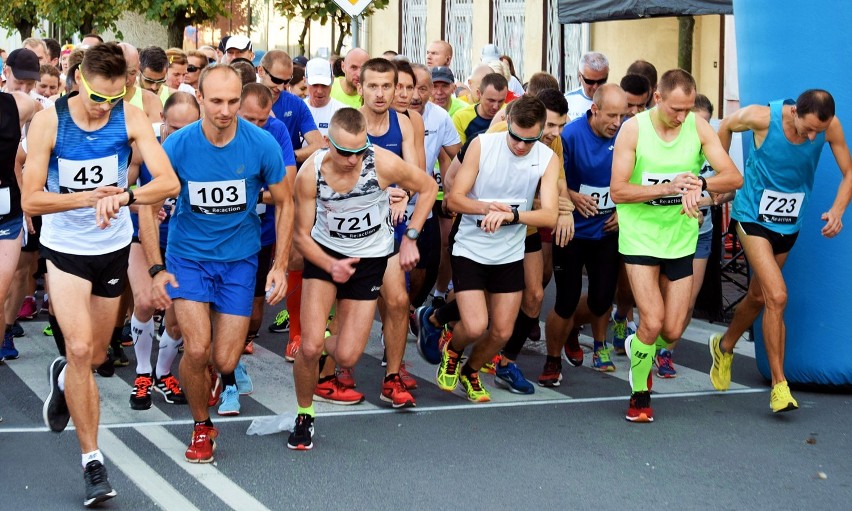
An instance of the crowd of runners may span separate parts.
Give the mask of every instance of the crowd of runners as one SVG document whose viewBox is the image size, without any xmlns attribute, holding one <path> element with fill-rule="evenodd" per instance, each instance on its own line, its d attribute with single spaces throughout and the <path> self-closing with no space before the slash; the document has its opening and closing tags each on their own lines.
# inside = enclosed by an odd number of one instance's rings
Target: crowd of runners
<svg viewBox="0 0 852 511">
<path fill-rule="evenodd" d="M 0 114 L 0 282 L 6 325 L 0 359 L 15 363 L 20 323 L 45 310 L 59 356 L 48 367 L 50 390 L 42 410 L 47 427 L 59 433 L 73 419 L 82 455 L 87 507 L 114 497 L 97 441 L 100 404 L 96 380 L 134 362 L 136 375 L 128 405 L 135 410 L 150 409 L 155 391 L 169 404 L 187 405 L 194 424 L 184 458 L 191 463 L 212 463 L 219 435 L 210 415 L 239 415 L 239 398 L 254 389 L 242 357 L 252 355 L 266 306 L 279 311 L 269 332 L 289 335 L 284 356 L 292 365 L 298 412 L 286 446 L 300 451 L 313 448 L 315 401 L 355 406 L 366 398 L 356 388 L 354 369 L 364 352 L 378 308 L 385 369 L 379 398 L 393 408 L 416 407 L 417 380 L 406 370 L 407 340 L 413 336 L 420 356 L 436 366 L 436 387 L 478 403 L 491 401 L 489 383 L 520 395 L 563 384 L 562 360 L 576 367 L 586 363 L 577 335 L 588 324 L 593 340 L 590 367 L 605 373 L 629 364 L 628 422 L 652 422 L 652 379 L 676 377 L 675 347 L 690 320 L 712 249 L 712 208 L 732 200 L 730 231 L 738 237 L 753 271 L 749 289 L 725 334 L 709 338 L 712 387 L 728 390 L 734 347 L 762 310 L 763 332 L 772 378 L 771 411 L 797 409 L 783 373 L 787 289 L 781 270 L 807 214 L 822 215 L 824 236 L 835 237 L 852 194 L 852 162 L 830 92 L 817 89 L 733 112 L 711 128 L 714 107 L 688 72 L 676 68 L 659 74 L 651 63 L 638 59 L 626 70 L 612 70 L 605 55 L 591 51 L 580 58 L 577 89 L 563 91 L 556 77 L 541 71 L 517 78 L 511 59 L 487 44 L 468 78 L 453 75 L 453 49 L 446 41 L 431 42 L 424 55 L 370 54 L 359 47 L 332 61 L 271 50 L 256 56 L 249 38 L 237 34 L 197 50 L 142 48 L 89 35 L 77 47 L 31 38 L 3 57 Z M 813 213 L 808 210 L 818 159 L 827 142 L 843 175 L 831 208 Z M 526 341 L 545 338 L 547 352 L 540 374 L 528 380 L 516 363 Z M 734 132 L 752 131 L 754 143 L 743 170 L 728 155 Z M 557 292 L 553 310 L 542 310 L 544 290 L 552 278 Z M 34 289 L 43 275 L 45 294 L 39 305 Z"/>
</svg>

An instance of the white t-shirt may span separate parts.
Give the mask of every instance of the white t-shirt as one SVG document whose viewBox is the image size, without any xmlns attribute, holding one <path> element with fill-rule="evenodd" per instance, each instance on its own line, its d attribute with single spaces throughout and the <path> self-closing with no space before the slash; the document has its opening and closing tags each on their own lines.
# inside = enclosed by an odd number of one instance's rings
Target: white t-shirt
<svg viewBox="0 0 852 511">
<path fill-rule="evenodd" d="M 590 109 L 593 102 L 592 98 L 588 98 L 584 93 L 584 92 L 581 86 L 576 89 L 572 90 L 565 94 L 565 97 L 568 103 L 569 108 L 568 115 L 571 120 L 575 119 L 585 114 Z"/>
<path fill-rule="evenodd" d="M 196 89 L 190 85 L 185 83 L 181 83 L 178 88 L 177 90 L 182 92 L 186 92 L 193 95 L 194 96 L 196 96 Z"/>
<path fill-rule="evenodd" d="M 330 121 L 335 112 L 347 106 L 341 102 L 333 98 L 332 97 L 326 106 L 317 108 L 311 105 L 307 96 L 304 100 L 311 113 L 319 131 L 323 136 L 327 136 Z M 303 147 L 307 145 L 307 142 L 303 142 Z"/>
<path fill-rule="evenodd" d="M 426 102 L 424 109 L 423 120 L 425 128 L 425 136 L 424 145 L 426 156 L 426 166 L 427 172 L 431 175 L 438 159 L 439 153 L 442 147 L 449 146 L 461 143 L 459 135 L 447 111 L 431 102 Z"/>
<path fill-rule="evenodd" d="M 524 95 L 526 91 L 524 90 L 523 85 L 517 77 L 511 75 L 508 86 L 510 91 L 519 96 Z"/>
</svg>

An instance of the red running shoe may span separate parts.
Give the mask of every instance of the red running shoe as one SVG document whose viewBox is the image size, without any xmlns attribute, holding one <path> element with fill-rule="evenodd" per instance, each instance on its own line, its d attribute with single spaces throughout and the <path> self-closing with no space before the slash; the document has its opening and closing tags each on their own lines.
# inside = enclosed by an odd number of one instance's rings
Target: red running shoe
<svg viewBox="0 0 852 511">
<path fill-rule="evenodd" d="M 346 368 L 340 367 L 336 369 L 336 376 L 341 386 L 351 389 L 358 387 L 354 379 L 354 370 L 351 368 Z"/>
<path fill-rule="evenodd" d="M 389 381 L 383 383 L 380 399 L 391 404 L 393 408 L 400 408 L 415 407 L 416 403 L 414 397 L 408 392 L 407 387 L 398 373 Z"/>
<path fill-rule="evenodd" d="M 208 407 L 215 406 L 218 402 L 223 388 L 220 375 L 216 372 L 212 365 L 208 365 L 208 370 L 210 378 L 210 394 L 208 397 Z"/>
<path fill-rule="evenodd" d="M 298 335 L 294 335 L 288 342 L 285 351 L 285 360 L 292 363 L 295 361 L 295 357 L 300 347 L 301 343 L 301 337 Z"/>
<path fill-rule="evenodd" d="M 350 388 L 344 387 L 335 375 L 327 380 L 322 382 L 318 382 L 314 392 L 314 399 L 318 401 L 341 405 L 353 405 L 361 403 L 365 398 L 363 394 Z"/>
<path fill-rule="evenodd" d="M 195 425 L 191 441 L 185 453 L 185 459 L 191 463 L 209 463 L 213 461 L 213 455 L 216 449 L 216 442 L 215 440 L 218 435 L 218 431 L 215 427 L 203 425 Z"/>
<path fill-rule="evenodd" d="M 403 360 L 398 373 L 400 378 L 402 382 L 408 390 L 412 390 L 417 389 L 418 385 L 416 380 L 407 370 L 407 363 Z"/>
<path fill-rule="evenodd" d="M 632 422 L 646 423 L 644 422 L 653 422 L 653 411 L 651 407 L 651 394 L 649 390 L 644 392 L 634 392 L 630 398 L 628 411 L 625 419 Z"/>
</svg>

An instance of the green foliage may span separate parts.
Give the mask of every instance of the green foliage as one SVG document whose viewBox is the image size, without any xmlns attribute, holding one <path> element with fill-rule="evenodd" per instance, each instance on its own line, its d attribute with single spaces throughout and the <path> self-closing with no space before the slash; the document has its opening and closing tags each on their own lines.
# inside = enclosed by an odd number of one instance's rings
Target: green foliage
<svg viewBox="0 0 852 511">
<path fill-rule="evenodd" d="M 345 38 L 351 35 L 351 28 L 350 17 L 332 1 L 328 0 L 274 0 L 273 7 L 287 19 L 300 18 L 305 20 L 306 26 L 315 21 L 325 26 L 329 21 L 336 24 L 338 40 L 333 42 L 335 53 L 340 53 Z M 377 11 L 387 7 L 390 0 L 374 0 L 364 11 L 361 15 L 362 18 L 369 17 Z M 306 30 L 301 33 L 299 44 L 300 48 L 304 54 L 304 39 L 306 34 Z"/>
<path fill-rule="evenodd" d="M 7 0 L 0 12 L 0 28 L 4 28 L 8 31 L 18 31 L 23 39 L 31 36 L 32 30 L 38 23 L 38 8 L 35 0 Z"/>
<path fill-rule="evenodd" d="M 51 22 L 64 26 L 73 27 L 81 36 L 96 30 L 100 32 L 110 30 L 114 32 L 119 39 L 123 36 L 117 31 L 116 23 L 130 7 L 130 0 L 35 0 L 39 14 L 40 13 Z"/>
<path fill-rule="evenodd" d="M 182 47 L 183 29 L 188 26 L 197 26 L 215 19 L 220 16 L 229 16 L 230 0 L 140 0 L 133 5 L 134 10 L 140 13 L 148 19 L 162 24 L 168 28 L 169 36 L 168 46 Z"/>
</svg>

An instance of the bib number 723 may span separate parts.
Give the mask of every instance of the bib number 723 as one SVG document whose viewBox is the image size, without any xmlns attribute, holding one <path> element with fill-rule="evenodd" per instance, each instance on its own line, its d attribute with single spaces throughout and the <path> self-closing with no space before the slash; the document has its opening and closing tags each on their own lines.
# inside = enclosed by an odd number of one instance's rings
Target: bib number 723
<svg viewBox="0 0 852 511">
<path fill-rule="evenodd" d="M 805 193 L 785 193 L 768 190 L 764 190 L 760 202 L 758 214 L 760 221 L 771 223 L 788 224 L 796 223 L 802 207 Z"/>
</svg>

